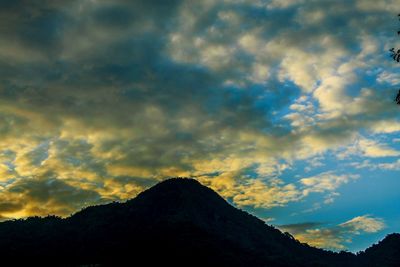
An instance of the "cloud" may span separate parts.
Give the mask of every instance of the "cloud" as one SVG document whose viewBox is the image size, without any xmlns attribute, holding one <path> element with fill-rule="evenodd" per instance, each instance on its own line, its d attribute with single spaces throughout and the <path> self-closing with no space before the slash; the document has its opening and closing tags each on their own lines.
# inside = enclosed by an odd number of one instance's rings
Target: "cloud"
<svg viewBox="0 0 400 267">
<path fill-rule="evenodd" d="M 295 235 L 299 233 L 301 233 L 311 228 L 315 228 L 319 227 L 323 225 L 323 223 L 315 222 L 304 222 L 305 223 L 286 224 L 288 225 L 277 226 L 281 229 L 286 230 L 290 230 L 291 234 Z"/>
<path fill-rule="evenodd" d="M 395 85 L 393 86 L 400 84 L 400 78 L 395 73 L 387 72 L 389 71 L 384 71 L 380 73 L 377 79 L 378 82 L 383 83 L 388 83 L 391 85 Z"/>
<path fill-rule="evenodd" d="M 378 133 L 390 133 L 399 132 L 400 130 L 400 122 L 396 120 L 381 120 L 383 121 L 379 122 L 372 126 L 372 128 L 373 132 Z"/>
<path fill-rule="evenodd" d="M 386 226 L 382 220 L 382 219 L 370 217 L 369 215 L 366 215 L 362 216 L 358 216 L 350 220 L 339 225 L 340 227 L 349 229 L 349 231 L 359 234 L 359 231 L 363 231 L 369 233 L 373 233 L 377 232 L 381 230 Z"/>
<path fill-rule="evenodd" d="M 338 158 L 343 158 L 350 157 L 354 155 L 370 158 L 374 158 L 389 157 L 398 156 L 400 152 L 392 148 L 385 144 L 383 144 L 373 140 L 360 137 L 355 139 L 355 144 L 351 146 L 348 146 L 345 150 L 338 154 Z"/>
<path fill-rule="evenodd" d="M 386 170 L 400 170 L 400 160 L 395 161 L 390 163 L 382 163 L 378 164 L 378 168 Z"/>
<path fill-rule="evenodd" d="M 400 160 L 396 160 L 391 162 L 386 162 L 374 163 L 369 160 L 364 160 L 361 162 L 352 162 L 348 164 L 358 169 L 366 168 L 370 170 L 386 170 L 393 171 L 400 170 Z"/>
<path fill-rule="evenodd" d="M 303 197 L 301 193 L 294 184 L 284 184 L 280 179 L 275 179 L 267 181 L 251 180 L 236 181 L 234 178 L 227 175 L 223 175 L 216 178 L 208 178 L 204 177 L 200 178 L 201 182 L 215 190 L 224 197 L 232 200 L 237 206 L 242 207 L 250 206 L 258 208 L 266 208 L 268 209 L 274 207 L 285 206 L 287 203 L 300 200 Z"/>
<path fill-rule="evenodd" d="M 3 188 L 0 194 L 0 213 L 3 218 L 24 217 L 32 215 L 39 215 L 43 216 L 51 214 L 56 214 L 64 216 L 70 215 L 83 205 L 101 203 L 101 197 L 97 192 L 73 186 L 67 183 L 57 179 L 48 177 L 46 178 L 32 178 L 16 181 Z"/>
<path fill-rule="evenodd" d="M 266 208 L 281 207 L 304 198 L 311 192 L 325 193 L 327 202 L 332 201 L 336 188 L 356 178 L 329 172 L 321 176 L 304 178 L 301 182 L 283 178 L 282 174 L 303 160 L 308 160 L 314 167 L 323 165 L 312 160 L 341 149 L 369 158 L 395 156 L 399 154 L 392 144 L 371 140 L 371 134 L 386 134 L 398 131 L 396 105 L 392 105 L 393 89 L 387 86 L 394 82 L 393 71 L 380 54 L 391 35 L 390 9 L 381 4 L 375 6 L 368 2 L 310 1 L 200 1 L 168 0 L 161 4 L 157 1 L 46 1 L 35 3 L 31 1 L 1 1 L 0 16 L 0 71 L 3 75 L 0 81 L 0 179 L 5 203 L 7 194 L 15 205 L 15 216 L 35 213 L 26 207 L 24 198 L 18 198 L 6 187 L 32 181 L 23 187 L 37 186 L 47 189 L 46 180 L 68 187 L 71 195 L 78 189 L 87 190 L 97 197 L 71 199 L 71 204 L 43 205 L 38 214 L 52 213 L 64 214 L 100 199 L 121 200 L 134 197 L 137 193 L 160 180 L 173 176 L 189 176 L 198 177 L 238 205 Z M 361 132 L 365 138 L 352 147 Z"/>
<path fill-rule="evenodd" d="M 300 179 L 300 181 L 305 187 L 303 194 L 307 195 L 310 193 L 315 192 L 320 193 L 328 191 L 334 191 L 342 185 L 359 178 L 359 175 L 336 175 L 331 171 L 315 175 L 317 176 L 308 177 Z"/>
<path fill-rule="evenodd" d="M 329 204 L 333 203 L 335 198 L 341 195 L 334 190 L 351 181 L 359 178 L 359 175 L 346 174 L 338 175 L 331 171 L 323 173 L 310 177 L 299 179 L 298 183 L 286 183 L 282 179 L 276 178 L 273 174 L 280 171 L 274 169 L 270 170 L 272 175 L 268 179 L 253 179 L 246 176 L 246 172 L 240 171 L 244 167 L 238 167 L 236 172 L 231 172 L 227 170 L 222 173 L 214 173 L 210 175 L 200 175 L 196 177 L 204 184 L 212 188 L 224 197 L 229 199 L 235 204 L 240 207 L 252 206 L 252 207 L 269 209 L 275 207 L 280 207 L 285 206 L 290 203 L 299 201 L 305 198 L 311 193 L 324 193 L 324 203 Z M 215 166 L 211 166 L 210 172 L 214 170 Z M 319 203 L 318 208 L 321 208 Z M 256 171 L 260 169 L 255 168 Z"/>
<path fill-rule="evenodd" d="M 383 145 L 377 144 L 376 142 L 369 140 L 367 140 L 363 139 L 365 140 L 360 140 L 359 145 L 361 150 L 362 150 L 364 155 L 368 157 L 380 157 L 395 156 L 399 156 L 400 152 L 390 148 Z"/>
<path fill-rule="evenodd" d="M 381 218 L 372 217 L 371 215 L 364 215 L 355 217 L 343 223 L 331 226 L 324 223 L 312 222 L 293 224 L 278 226 L 279 229 L 290 232 L 292 234 L 300 241 L 317 247 L 328 249 L 341 250 L 346 249 L 346 243 L 351 243 L 354 236 L 359 235 L 378 232 L 385 228 L 385 224 Z"/>
</svg>

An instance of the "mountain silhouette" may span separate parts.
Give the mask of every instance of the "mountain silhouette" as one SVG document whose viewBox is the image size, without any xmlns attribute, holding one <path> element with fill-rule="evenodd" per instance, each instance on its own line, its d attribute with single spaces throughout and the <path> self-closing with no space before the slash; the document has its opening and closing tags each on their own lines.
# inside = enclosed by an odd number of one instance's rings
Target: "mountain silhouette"
<svg viewBox="0 0 400 267">
<path fill-rule="evenodd" d="M 232 206 L 216 193 L 193 179 L 181 178 L 174 178 L 162 182 L 141 193 L 135 198 L 123 203 L 113 203 L 86 208 L 67 218 L 63 219 L 53 216 L 42 218 L 34 217 L 0 223 L 0 256 L 3 263 L 7 262 L 14 266 L 22 265 L 59 266 L 176 266 L 279 267 L 314 267 L 353 266 L 400 267 L 400 234 L 393 234 L 388 236 L 378 244 L 357 255 L 346 252 L 337 253 L 311 247 L 296 240 L 290 234 L 285 234 L 254 216 Z"/>
<path fill-rule="evenodd" d="M 388 235 L 381 241 L 377 244 L 375 244 L 365 250 L 365 251 L 360 253 L 357 257 L 359 258 L 359 265 L 368 267 L 371 266 L 400 266 L 400 234 L 396 233 Z"/>
</svg>

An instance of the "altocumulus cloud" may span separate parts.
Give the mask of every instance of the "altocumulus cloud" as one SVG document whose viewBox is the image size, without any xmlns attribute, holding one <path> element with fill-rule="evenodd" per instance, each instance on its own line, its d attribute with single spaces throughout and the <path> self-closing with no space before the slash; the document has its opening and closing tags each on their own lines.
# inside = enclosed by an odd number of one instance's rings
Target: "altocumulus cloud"
<svg viewBox="0 0 400 267">
<path fill-rule="evenodd" d="M 129 198 L 160 180 L 172 176 L 192 176 L 209 185 L 239 206 L 265 208 L 282 207 L 306 198 L 312 193 L 324 195 L 327 204 L 332 202 L 338 188 L 360 175 L 336 170 L 327 170 L 311 177 L 287 180 L 281 174 L 305 160 L 321 167 L 325 155 L 336 155 L 338 160 L 355 156 L 375 158 L 396 156 L 399 152 L 389 143 L 383 145 L 371 138 L 399 132 L 398 110 L 391 104 L 395 71 L 383 54 L 392 38 L 390 18 L 396 5 L 395 1 L 304 1 L 189 0 L 145 1 L 103 0 L 63 1 L 41 1 L 7 0 L 0 3 L 0 74 L 0 186 L 0 215 L 6 217 L 53 213 L 65 216 L 85 205 Z M 341 238 L 332 247 L 341 247 Z M 380 166 L 388 169 L 396 162 Z M 338 229 L 350 228 L 340 225 Z"/>
</svg>

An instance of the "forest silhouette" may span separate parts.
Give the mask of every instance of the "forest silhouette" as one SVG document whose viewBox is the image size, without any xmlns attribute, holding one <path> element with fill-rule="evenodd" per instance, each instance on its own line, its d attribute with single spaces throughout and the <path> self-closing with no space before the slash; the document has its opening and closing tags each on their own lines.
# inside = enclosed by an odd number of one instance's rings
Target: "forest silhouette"
<svg viewBox="0 0 400 267">
<path fill-rule="evenodd" d="M 284 233 L 254 216 L 232 206 L 211 189 L 192 179 L 182 178 L 174 178 L 162 182 L 141 193 L 135 198 L 123 203 L 117 203 L 88 207 L 65 219 L 53 216 L 43 218 L 35 217 L 8 221 L 0 223 L 0 255 L 3 263 L 8 263 L 14 266 L 86 266 L 232 266 L 311 267 L 352 266 L 396 267 L 400 266 L 400 234 L 390 234 L 385 239 L 362 252 L 355 254 L 347 252 L 334 252 L 316 248 L 299 242 L 290 235 Z"/>
</svg>

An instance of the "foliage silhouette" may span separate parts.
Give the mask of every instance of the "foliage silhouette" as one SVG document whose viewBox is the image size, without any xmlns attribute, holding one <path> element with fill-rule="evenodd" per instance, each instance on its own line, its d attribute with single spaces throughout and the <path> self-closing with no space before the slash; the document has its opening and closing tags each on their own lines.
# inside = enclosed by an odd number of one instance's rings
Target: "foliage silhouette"
<svg viewBox="0 0 400 267">
<path fill-rule="evenodd" d="M 391 54 L 391 56 L 393 59 L 394 60 L 398 62 L 400 62 L 400 49 L 397 49 L 397 51 L 394 47 L 389 50 Z M 396 34 L 400 35 L 400 30 L 396 32 L 398 33 Z M 400 14 L 397 15 L 400 17 Z M 400 21 L 400 18 L 399 19 Z"/>
<path fill-rule="evenodd" d="M 396 103 L 400 105 L 400 88 L 395 99 Z"/>
<path fill-rule="evenodd" d="M 397 51 L 394 47 L 389 50 L 391 54 L 391 56 L 396 62 L 400 62 L 400 49 L 397 49 Z M 397 95 L 396 94 L 395 102 L 400 105 L 400 88 Z M 398 33 L 396 34 L 400 35 L 400 30 L 396 32 Z M 397 15 L 400 17 L 400 14 Z M 400 18 L 399 19 L 400 21 Z"/>
<path fill-rule="evenodd" d="M 220 266 L 239 267 L 243 266 L 304 267 L 362 266 L 387 267 L 400 266 L 400 238 L 398 234 L 391 235 L 378 244 L 357 255 L 346 252 L 335 253 L 311 247 L 296 240 L 289 234 L 285 234 L 252 215 L 233 207 L 212 190 L 191 179 L 175 178 L 164 181 L 141 193 L 135 198 L 123 203 L 114 203 L 86 208 L 66 219 L 51 216 L 43 218 L 36 217 L 0 223 L 0 253 L 3 263 L 12 262 L 12 265 L 71 266 L 159 266 L 161 261 L 165 266 Z"/>
</svg>

